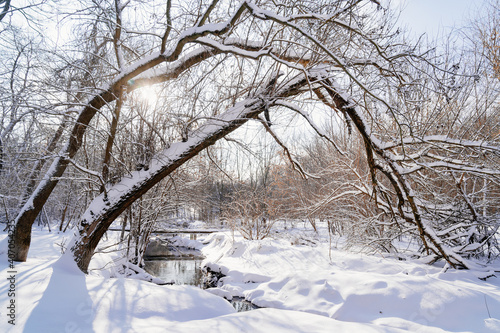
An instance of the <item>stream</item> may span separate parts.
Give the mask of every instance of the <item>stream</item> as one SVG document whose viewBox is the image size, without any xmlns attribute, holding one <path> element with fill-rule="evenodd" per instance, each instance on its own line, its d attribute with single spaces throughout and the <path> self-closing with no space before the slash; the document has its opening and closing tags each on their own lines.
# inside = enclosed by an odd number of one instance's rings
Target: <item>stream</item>
<svg viewBox="0 0 500 333">
<path fill-rule="evenodd" d="M 203 257 L 200 251 L 190 249 L 186 248 L 169 246 L 169 255 L 164 256 L 146 257 L 144 261 L 145 265 L 144 269 L 152 275 L 162 279 L 166 282 L 179 285 L 190 285 L 197 286 L 203 289 L 203 272 L 201 266 Z M 234 297 L 230 302 L 237 311 L 241 312 L 259 308 L 243 298 Z"/>
</svg>

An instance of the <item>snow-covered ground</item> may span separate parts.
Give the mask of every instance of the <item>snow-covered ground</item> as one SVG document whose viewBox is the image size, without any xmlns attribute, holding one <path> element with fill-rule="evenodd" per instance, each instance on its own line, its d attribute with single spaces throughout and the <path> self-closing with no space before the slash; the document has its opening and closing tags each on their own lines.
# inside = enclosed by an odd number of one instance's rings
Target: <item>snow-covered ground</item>
<svg viewBox="0 0 500 333">
<path fill-rule="evenodd" d="M 205 263 L 213 270 L 227 275 L 221 279 L 222 287 L 211 291 L 220 295 L 244 297 L 258 306 L 302 311 L 316 314 L 346 322 L 362 323 L 388 331 L 397 328 L 410 331 L 431 332 L 500 332 L 500 280 L 494 277 L 482 282 L 472 271 L 447 270 L 418 263 L 352 253 L 335 250 L 329 251 L 328 244 L 323 243 L 313 247 L 302 245 L 293 245 L 288 241 L 267 239 L 257 242 L 222 234 L 213 234 L 203 251 L 207 256 Z"/>
<path fill-rule="evenodd" d="M 34 230 L 28 262 L 16 264 L 15 298 L 16 312 L 15 327 L 8 323 L 9 288 L 7 260 L 5 254 L 1 255 L 0 312 L 0 332 L 268 332 L 485 332 L 500 332 L 500 280 L 494 277 L 482 282 L 470 271 L 457 271 L 389 258 L 349 253 L 329 248 L 328 243 L 318 243 L 314 246 L 298 245 L 285 237 L 250 242 L 228 232 L 209 235 L 198 245 L 207 257 L 204 262 L 213 270 L 222 272 L 226 277 L 222 278 L 220 287 L 207 292 L 196 287 L 159 285 L 135 279 L 109 278 L 109 261 L 113 254 L 98 254 L 91 264 L 91 274 L 86 276 L 79 272 L 68 256 L 61 256 L 61 246 L 71 235 Z M 227 301 L 216 295 L 241 296 L 264 308 L 238 314 Z M 0 233 L 0 241 L 4 249 L 6 235 Z"/>
</svg>

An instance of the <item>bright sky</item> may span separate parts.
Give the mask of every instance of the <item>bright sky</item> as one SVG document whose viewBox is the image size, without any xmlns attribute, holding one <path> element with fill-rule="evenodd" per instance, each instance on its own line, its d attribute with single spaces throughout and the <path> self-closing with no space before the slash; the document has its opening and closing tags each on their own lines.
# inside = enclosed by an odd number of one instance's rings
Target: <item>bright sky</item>
<svg viewBox="0 0 500 333">
<path fill-rule="evenodd" d="M 469 21 L 473 19 L 479 9 L 488 2 L 485 0 L 392 0 L 394 7 L 403 9 L 400 19 L 400 24 L 407 27 L 412 31 L 412 35 L 419 36 L 424 33 L 428 34 L 430 39 L 432 39 L 441 33 L 448 32 L 452 29 L 457 29 L 467 25 Z"/>
</svg>

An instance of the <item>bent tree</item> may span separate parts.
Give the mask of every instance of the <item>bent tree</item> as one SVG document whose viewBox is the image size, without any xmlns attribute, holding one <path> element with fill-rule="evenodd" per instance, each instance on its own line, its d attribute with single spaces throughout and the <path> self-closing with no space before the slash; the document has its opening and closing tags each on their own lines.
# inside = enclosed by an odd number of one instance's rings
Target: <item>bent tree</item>
<svg viewBox="0 0 500 333">
<path fill-rule="evenodd" d="M 188 105 L 193 100 L 190 119 L 179 125 L 180 137 L 153 156 L 145 167 L 129 173 L 116 182 L 105 184 L 81 217 L 77 234 L 69 248 L 79 268 L 86 273 L 96 246 L 112 222 L 128 207 L 156 184 L 203 150 L 261 113 L 267 114 L 263 124 L 271 133 L 272 110 L 279 109 L 303 116 L 318 135 L 328 141 L 343 155 L 338 143 L 315 124 L 311 115 L 319 108 L 329 108 L 332 115 L 351 125 L 363 139 L 366 160 L 370 170 L 370 183 L 357 191 L 372 198 L 381 211 L 392 219 L 392 224 L 420 238 L 420 255 L 430 261 L 442 258 L 453 267 L 469 268 L 472 264 L 466 259 L 492 244 L 491 232 L 497 227 L 488 211 L 480 218 L 468 192 L 465 178 L 484 179 L 492 186 L 498 186 L 498 137 L 488 136 L 477 139 L 456 133 L 453 124 L 444 135 L 407 120 L 415 114 L 424 114 L 429 98 L 420 92 L 422 79 L 438 85 L 455 73 L 434 66 L 428 75 L 411 69 L 431 62 L 417 54 L 417 49 L 404 46 L 391 28 L 388 11 L 380 9 L 376 2 L 354 0 L 307 3 L 262 1 L 257 5 L 249 0 L 235 4 L 216 1 L 201 3 L 197 10 L 172 5 L 167 1 L 163 24 L 150 33 L 127 30 L 127 7 L 118 0 L 109 5 L 115 14 L 113 36 L 116 72 L 107 85 L 96 92 L 82 108 L 65 144 L 40 183 L 17 216 L 14 237 L 17 260 L 27 260 L 32 224 L 68 166 L 76 156 L 89 125 L 96 114 L 112 103 L 127 103 L 126 95 L 150 85 L 164 85 L 171 94 L 179 93 Z M 429 195 L 429 186 L 421 184 L 438 170 L 444 170 L 449 179 L 455 179 L 458 196 L 452 198 L 465 203 L 463 214 L 455 216 L 449 202 L 439 196 L 439 203 Z M 155 50 L 147 56 L 138 56 L 139 52 L 130 52 L 126 58 L 122 52 L 136 46 L 129 40 L 142 41 Z M 210 90 L 195 97 L 193 93 L 199 84 L 209 82 Z M 447 108 L 453 108 L 441 88 L 430 99 L 448 100 Z M 488 157 L 483 162 L 469 155 L 479 152 Z M 287 149 L 292 164 L 307 175 Z M 232 77 L 237 84 L 225 85 L 225 80 Z M 155 43 L 146 38 L 148 33 L 157 38 Z M 90 172 L 96 177 L 103 178 L 99 172 Z M 273 137 L 286 148 L 274 132 Z"/>
<path fill-rule="evenodd" d="M 18 261 L 25 261 L 27 257 L 31 238 L 31 227 L 72 159 L 76 154 L 82 145 L 82 140 L 89 124 L 98 111 L 106 105 L 116 100 L 124 89 L 129 93 L 144 85 L 165 81 L 175 78 L 183 72 L 203 60 L 220 53 L 228 53 L 235 50 L 210 39 L 203 39 L 207 34 L 220 35 L 228 32 L 238 20 L 243 10 L 243 6 L 225 24 L 207 25 L 203 27 L 195 26 L 189 29 L 174 42 L 172 48 L 162 53 L 158 52 L 139 60 L 127 67 L 120 70 L 113 81 L 91 98 L 81 110 L 69 135 L 69 139 L 61 150 L 44 177 L 21 209 L 15 220 L 15 229 L 13 235 L 15 245 L 13 251 L 14 259 Z M 207 47 L 202 47 L 179 58 L 186 44 L 192 42 L 201 38 L 200 44 L 212 44 L 219 45 L 219 51 L 213 51 Z M 161 74 L 151 75 L 145 78 L 136 78 L 140 74 L 162 63 L 171 63 L 171 66 L 164 68 Z M 258 58 L 267 53 L 268 49 L 261 51 L 245 51 L 245 56 Z M 168 37 L 166 32 L 163 41 Z M 124 9 L 118 5 L 118 9 Z M 249 46 L 250 50 L 255 47 Z"/>
</svg>

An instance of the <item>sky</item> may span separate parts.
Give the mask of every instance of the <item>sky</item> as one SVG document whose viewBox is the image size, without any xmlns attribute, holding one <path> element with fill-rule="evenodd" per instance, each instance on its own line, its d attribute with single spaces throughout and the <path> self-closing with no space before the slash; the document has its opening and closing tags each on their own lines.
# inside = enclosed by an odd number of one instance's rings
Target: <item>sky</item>
<svg viewBox="0 0 500 333">
<path fill-rule="evenodd" d="M 448 32 L 452 29 L 458 29 L 468 24 L 468 22 L 474 18 L 479 9 L 489 1 L 487 0 L 382 0 L 381 2 L 386 4 L 390 2 L 393 8 L 402 10 L 399 21 L 401 26 L 405 26 L 411 30 L 410 36 L 417 37 L 426 33 L 430 39 L 434 39 L 438 34 Z M 68 30 L 68 24 L 61 25 L 49 25 L 45 33 L 51 35 L 64 44 L 64 37 L 69 33 L 58 33 L 58 29 L 64 28 Z"/>
<path fill-rule="evenodd" d="M 411 36 L 415 37 L 425 33 L 432 39 L 442 33 L 448 32 L 452 29 L 459 29 L 464 26 L 467 26 L 469 21 L 473 19 L 478 11 L 488 1 L 484 0 L 392 0 L 394 8 L 401 8 L 400 24 L 408 27 L 411 31 Z"/>
</svg>

